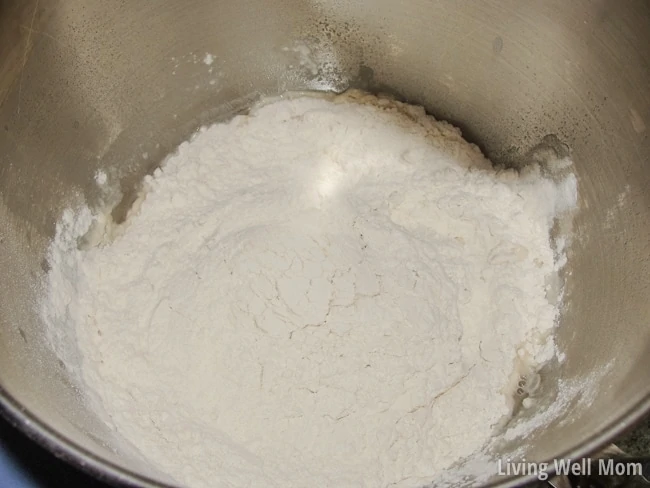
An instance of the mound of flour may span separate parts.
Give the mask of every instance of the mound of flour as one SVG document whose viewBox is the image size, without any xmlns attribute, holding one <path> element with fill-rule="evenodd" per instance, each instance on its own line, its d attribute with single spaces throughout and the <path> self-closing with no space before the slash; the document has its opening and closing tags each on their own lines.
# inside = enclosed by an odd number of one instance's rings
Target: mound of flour
<svg viewBox="0 0 650 488">
<path fill-rule="evenodd" d="M 549 235 L 555 217 L 575 204 L 576 182 L 571 175 L 558 184 L 533 169 L 524 174 L 495 170 L 476 147 L 464 141 L 456 128 L 427 116 L 423 109 L 359 93 L 342 96 L 301 96 L 272 101 L 228 122 L 203 129 L 144 182 L 143 199 L 125 223 L 108 233 L 107 218 L 84 209 L 65 212 L 50 250 L 50 265 L 42 311 L 54 347 L 71 363 L 70 336 L 78 343 L 78 370 L 98 408 L 106 413 L 107 422 L 139 449 L 148 460 L 183 484 L 195 487 L 414 487 L 432 481 L 447 466 L 480 450 L 511 407 L 512 379 L 518 364 L 540 365 L 554 356 L 552 333 L 558 309 L 546 298 L 558 266 Z M 102 238 L 93 246 L 79 250 L 76 242 L 91 229 Z"/>
</svg>

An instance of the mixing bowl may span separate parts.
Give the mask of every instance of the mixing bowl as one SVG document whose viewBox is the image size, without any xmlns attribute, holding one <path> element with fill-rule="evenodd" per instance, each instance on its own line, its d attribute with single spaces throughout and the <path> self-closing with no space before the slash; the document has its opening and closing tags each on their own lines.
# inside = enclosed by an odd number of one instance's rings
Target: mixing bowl
<svg viewBox="0 0 650 488">
<path fill-rule="evenodd" d="M 565 279 L 565 303 L 557 339 L 564 360 L 545 369 L 539 394 L 541 426 L 525 438 L 505 439 L 494 451 L 498 458 L 519 449 L 530 460 L 583 456 L 601 447 L 650 409 L 650 3 L 646 0 L 349 0 L 61 0 L 3 0 L 0 4 L 0 392 L 0 406 L 12 423 L 59 455 L 107 479 L 142 486 L 173 484 L 114 435 L 83 402 L 83 387 L 70 379 L 67 366 L 49 350 L 36 305 L 39 284 L 48 268 L 46 248 L 64 208 L 84 201 L 93 206 L 111 200 L 118 221 L 132 202 L 139 181 L 196 128 L 246 109 L 259 97 L 289 90 L 344 90 L 350 86 L 385 92 L 425 106 L 433 115 L 453 122 L 495 162 L 512 166 L 548 154 L 572 154 L 579 183 L 580 209 L 574 222 Z M 108 193 L 95 183 L 96 172 L 102 169 L 115 184 Z M 494 474 L 489 483 L 511 485 L 525 480 Z"/>
</svg>

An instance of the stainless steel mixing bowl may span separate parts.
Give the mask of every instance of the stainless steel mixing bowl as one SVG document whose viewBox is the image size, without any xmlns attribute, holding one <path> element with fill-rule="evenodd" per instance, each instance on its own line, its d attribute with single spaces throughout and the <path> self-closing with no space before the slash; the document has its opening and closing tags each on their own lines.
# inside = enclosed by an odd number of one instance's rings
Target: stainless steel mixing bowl
<svg viewBox="0 0 650 488">
<path fill-rule="evenodd" d="M 552 132 L 572 148 L 581 196 L 567 272 L 566 304 L 557 338 L 567 361 L 547 372 L 542 385 L 548 399 L 559 382 L 572 382 L 599 370 L 597 394 L 580 402 L 580 392 L 559 416 L 526 439 L 529 460 L 583 455 L 601 446 L 650 409 L 650 3 L 646 0 L 237 0 L 1 0 L 0 11 L 0 407 L 15 424 L 55 452 L 103 476 L 144 486 L 170 481 L 123 447 L 84 404 L 64 365 L 49 351 L 34 306 L 40 280 L 48 267 L 44 252 L 63 209 L 83 198 L 92 205 L 104 198 L 92 175 L 101 167 L 118 183 L 123 199 L 114 212 L 118 219 L 129 205 L 137 182 L 196 127 L 240 111 L 261 95 L 296 89 L 344 89 L 351 85 L 393 92 L 409 101 L 425 105 L 434 115 L 455 122 L 497 162 L 515 164 L 544 136 Z M 494 477 L 493 483 L 514 484 L 523 480 Z"/>
</svg>

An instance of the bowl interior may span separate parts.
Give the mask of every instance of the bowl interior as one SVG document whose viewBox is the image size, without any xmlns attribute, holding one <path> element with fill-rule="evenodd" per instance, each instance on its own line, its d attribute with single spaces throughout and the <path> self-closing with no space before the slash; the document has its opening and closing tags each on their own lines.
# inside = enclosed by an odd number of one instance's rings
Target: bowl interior
<svg viewBox="0 0 650 488">
<path fill-rule="evenodd" d="M 172 0 L 117 3 L 98 0 L 34 1 L 8 0 L 0 3 L 0 301 L 0 404 L 15 423 L 59 452 L 96 471 L 143 485 L 167 481 L 110 431 L 80 401 L 79 385 L 72 381 L 63 362 L 49 351 L 35 307 L 39 284 L 48 267 L 45 252 L 63 209 L 83 201 L 92 205 L 111 200 L 116 218 L 124 215 L 142 178 L 200 125 L 224 119 L 250 106 L 257 98 L 290 90 L 344 90 L 350 87 L 389 92 L 405 100 L 425 106 L 436 117 L 454 122 L 496 162 L 517 165 L 547 134 L 554 134 L 571 148 L 581 196 L 566 273 L 566 297 L 558 341 L 566 360 L 546 370 L 541 388 L 549 420 L 524 441 L 517 438 L 500 446 L 502 456 L 525 444 L 528 460 L 583 454 L 602 445 L 646 411 L 650 401 L 650 159 L 650 4 L 644 0 L 607 1 L 573 0 L 459 2 L 455 0 L 362 1 L 288 0 Z M 99 168 L 120 184 L 103 193 L 93 178 Z M 495 475 L 494 483 L 514 482 Z"/>
</svg>

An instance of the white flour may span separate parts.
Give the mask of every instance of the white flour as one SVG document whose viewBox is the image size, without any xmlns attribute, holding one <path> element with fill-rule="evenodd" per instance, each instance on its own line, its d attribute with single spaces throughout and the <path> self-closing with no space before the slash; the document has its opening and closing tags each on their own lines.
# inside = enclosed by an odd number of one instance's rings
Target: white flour
<svg viewBox="0 0 650 488">
<path fill-rule="evenodd" d="M 65 213 L 53 242 L 43 315 L 58 353 L 74 363 L 71 342 L 76 338 L 82 359 L 81 375 L 115 428 L 157 466 L 183 484 L 198 487 L 413 487 L 432 481 L 446 466 L 479 450 L 490 437 L 496 424 L 510 412 L 514 378 L 523 368 L 549 360 L 555 352 L 551 334 L 558 313 L 545 294 L 557 267 L 549 235 L 554 217 L 575 203 L 575 180 L 571 175 L 558 184 L 530 170 L 527 175 L 495 171 L 476 147 L 465 142 L 456 128 L 427 116 L 422 109 L 357 93 L 340 97 L 297 97 L 259 106 L 250 114 L 203 130 L 144 182 L 145 197 L 113 238 L 81 251 L 75 243 L 94 221 L 99 230 L 105 218 L 86 211 Z"/>
</svg>

